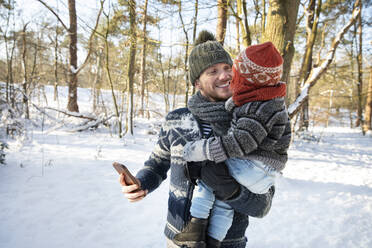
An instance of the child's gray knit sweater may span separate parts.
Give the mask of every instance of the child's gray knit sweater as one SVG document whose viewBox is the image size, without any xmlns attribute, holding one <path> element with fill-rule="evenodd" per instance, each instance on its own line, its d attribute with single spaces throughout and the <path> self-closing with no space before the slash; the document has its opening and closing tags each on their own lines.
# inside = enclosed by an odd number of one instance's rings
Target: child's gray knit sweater
<svg viewBox="0 0 372 248">
<path fill-rule="evenodd" d="M 212 157 L 214 161 L 219 162 L 225 161 L 228 158 L 232 158 L 236 157 L 241 158 L 258 160 L 280 171 L 284 168 L 287 160 L 287 151 L 289 147 L 291 136 L 291 127 L 290 122 L 285 104 L 284 98 L 276 98 L 266 101 L 249 102 L 239 107 L 235 106 L 231 98 L 226 103 L 226 108 L 233 113 L 233 118 L 231 126 L 226 135 L 218 137 L 212 137 L 208 139 L 208 147 L 209 157 Z"/>
</svg>

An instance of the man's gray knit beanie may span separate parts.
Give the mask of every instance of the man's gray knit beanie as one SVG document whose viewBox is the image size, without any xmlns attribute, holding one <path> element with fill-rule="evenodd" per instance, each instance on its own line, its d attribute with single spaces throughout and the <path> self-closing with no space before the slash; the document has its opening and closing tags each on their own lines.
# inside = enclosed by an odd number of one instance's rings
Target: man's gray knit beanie
<svg viewBox="0 0 372 248">
<path fill-rule="evenodd" d="M 188 59 L 189 63 L 189 76 L 191 84 L 195 87 L 195 82 L 199 77 L 205 69 L 215 64 L 220 63 L 224 63 L 228 64 L 232 66 L 233 62 L 230 56 L 223 47 L 220 42 L 216 41 L 215 36 L 208 31 L 204 30 L 200 32 Z"/>
</svg>

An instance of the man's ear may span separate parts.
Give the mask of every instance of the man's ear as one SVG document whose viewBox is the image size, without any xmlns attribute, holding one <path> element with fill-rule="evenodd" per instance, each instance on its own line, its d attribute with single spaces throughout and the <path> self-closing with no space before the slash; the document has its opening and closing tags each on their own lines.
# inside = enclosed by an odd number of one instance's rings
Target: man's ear
<svg viewBox="0 0 372 248">
<path fill-rule="evenodd" d="M 196 79 L 194 85 L 195 88 L 199 90 L 201 89 L 200 80 L 198 79 Z"/>
</svg>

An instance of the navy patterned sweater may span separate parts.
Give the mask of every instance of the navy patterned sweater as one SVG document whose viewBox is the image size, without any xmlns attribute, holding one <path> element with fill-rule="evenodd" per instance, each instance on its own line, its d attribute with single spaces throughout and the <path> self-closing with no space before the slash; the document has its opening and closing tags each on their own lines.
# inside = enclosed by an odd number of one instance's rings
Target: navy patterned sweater
<svg viewBox="0 0 372 248">
<path fill-rule="evenodd" d="M 170 179 L 167 220 L 166 226 L 164 231 L 167 238 L 172 240 L 175 234 L 179 232 L 186 224 L 190 217 L 189 210 L 191 203 L 193 188 L 193 184 L 187 180 L 184 171 L 187 162 L 183 158 L 183 146 L 189 141 L 201 139 L 202 134 L 197 121 L 187 108 L 182 108 L 173 111 L 168 114 L 165 121 L 162 126 L 157 143 L 152 153 L 142 169 L 137 173 L 136 177 L 140 180 L 142 188 L 152 192 L 167 178 L 168 171 L 170 170 Z M 274 192 L 273 186 L 267 194 L 256 195 L 245 188 L 241 187 L 240 193 L 236 198 L 226 201 L 235 210 L 233 223 L 225 239 L 222 244 L 222 248 L 242 248 L 246 246 L 247 239 L 244 235 L 249 223 L 248 216 L 258 217 L 262 217 L 266 215 L 270 209 Z"/>
</svg>

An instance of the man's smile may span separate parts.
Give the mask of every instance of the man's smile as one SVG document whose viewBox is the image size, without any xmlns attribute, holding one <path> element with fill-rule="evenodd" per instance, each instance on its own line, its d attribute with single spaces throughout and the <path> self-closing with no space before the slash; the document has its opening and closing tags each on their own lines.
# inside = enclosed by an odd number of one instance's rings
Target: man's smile
<svg viewBox="0 0 372 248">
<path fill-rule="evenodd" d="M 230 83 L 230 81 L 228 81 L 228 82 L 222 85 L 216 86 L 216 88 L 224 88 L 229 87 Z"/>
</svg>

